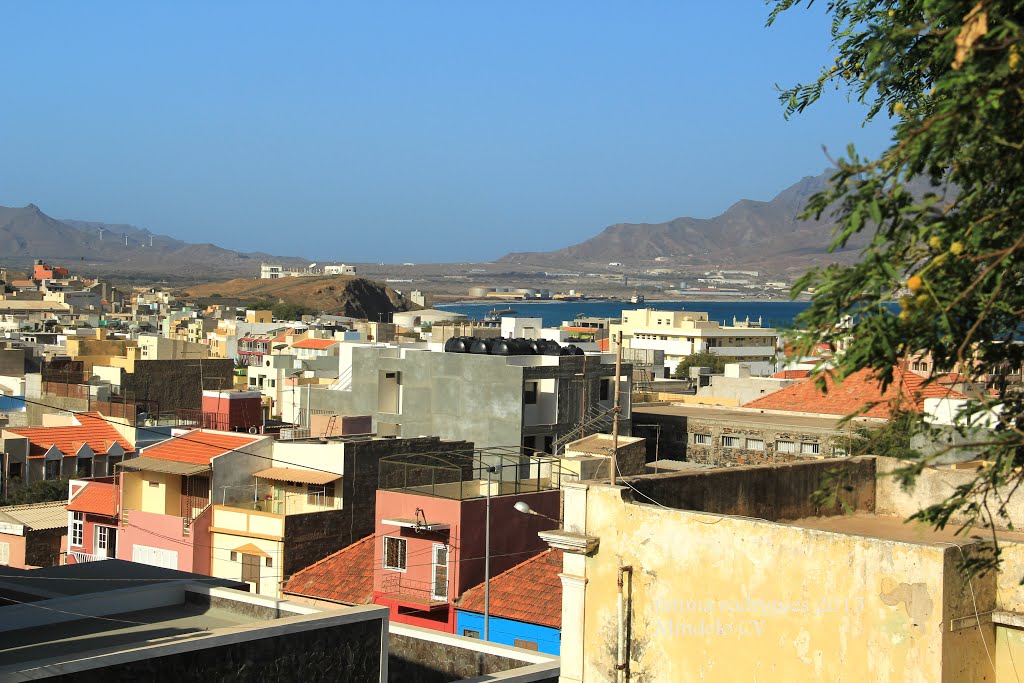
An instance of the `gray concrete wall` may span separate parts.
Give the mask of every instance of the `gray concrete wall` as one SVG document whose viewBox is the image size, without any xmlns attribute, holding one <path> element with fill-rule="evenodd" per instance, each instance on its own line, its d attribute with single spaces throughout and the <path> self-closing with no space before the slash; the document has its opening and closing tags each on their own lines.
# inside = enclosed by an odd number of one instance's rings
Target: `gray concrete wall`
<svg viewBox="0 0 1024 683">
<path fill-rule="evenodd" d="M 799 519 L 803 517 L 842 514 L 847 510 L 874 512 L 876 495 L 875 460 L 872 456 L 828 461 L 814 461 L 755 467 L 739 467 L 700 472 L 664 473 L 622 479 L 644 495 L 638 495 L 628 488 L 623 494 L 644 505 L 651 502 L 645 495 L 666 507 L 731 515 L 742 515 L 774 521 Z M 830 485 L 839 485 L 839 498 L 831 508 L 821 508 L 812 503 L 812 495 Z"/>
</svg>

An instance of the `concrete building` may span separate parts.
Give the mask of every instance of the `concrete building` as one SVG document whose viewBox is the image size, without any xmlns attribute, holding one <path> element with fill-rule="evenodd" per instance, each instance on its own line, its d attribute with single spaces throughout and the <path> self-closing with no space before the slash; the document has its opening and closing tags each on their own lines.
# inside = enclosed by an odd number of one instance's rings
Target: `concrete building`
<svg viewBox="0 0 1024 683">
<path fill-rule="evenodd" d="M 69 498 L 66 508 L 66 529 L 67 539 L 65 564 L 78 564 L 117 558 L 118 536 L 118 502 L 119 495 L 115 476 L 90 479 L 72 479 L 69 483 Z"/>
<path fill-rule="evenodd" d="M 621 323 L 610 325 L 610 336 L 614 341 L 620 334 L 624 348 L 664 350 L 664 376 L 669 376 L 680 362 L 691 354 L 709 351 L 724 357 L 727 361 L 749 363 L 752 374 L 768 375 L 775 371 L 779 334 L 774 328 L 762 328 L 760 322 L 734 320 L 732 325 L 728 326 L 709 320 L 707 313 L 688 311 L 663 311 L 646 308 L 635 310 L 623 310 Z"/>
<path fill-rule="evenodd" d="M 1014 681 L 1013 662 L 1024 656 L 1019 570 L 1024 559 L 1024 536 L 997 529 L 1006 569 L 967 580 L 959 567 L 962 559 L 982 550 L 981 541 L 954 534 L 955 518 L 945 532 L 902 522 L 911 513 L 939 500 L 974 476 L 966 471 L 926 469 L 910 494 L 890 474 L 900 463 L 884 458 L 865 457 L 828 462 L 809 462 L 627 478 L 615 487 L 594 482 L 565 484 L 564 530 L 542 533 L 553 546 L 565 550 L 562 578 L 563 602 L 562 623 L 579 626 L 562 632 L 560 681 L 566 683 L 616 680 L 701 681 L 776 680 L 912 680 L 950 682 Z M 839 472 L 845 485 L 834 504 L 812 504 L 810 495 Z M 1010 518 L 1020 518 L 1022 501 L 1014 499 Z"/>
<path fill-rule="evenodd" d="M 733 405 L 742 405 L 796 383 L 801 380 L 773 377 L 753 376 L 749 363 L 729 363 L 725 365 L 723 375 L 710 375 L 710 383 L 705 386 L 699 386 L 696 391 L 697 397 L 710 397 L 727 401 Z"/>
<path fill-rule="evenodd" d="M 11 567 L 24 569 L 53 566 L 61 563 L 62 548 L 66 540 L 67 516 L 64 501 L 38 503 L 0 507 L 0 567 Z"/>
<path fill-rule="evenodd" d="M 615 363 L 611 355 L 559 356 L 535 355 L 505 356 L 465 353 L 446 353 L 405 347 L 352 345 L 340 355 L 339 382 L 329 389 L 315 387 L 299 400 L 307 400 L 314 411 L 345 415 L 372 415 L 375 432 L 382 435 L 415 436 L 426 434 L 471 441 L 480 446 L 502 446 L 552 452 L 562 439 L 572 439 L 584 421 L 584 435 L 609 428 L 614 400 Z M 620 394 L 623 434 L 629 429 L 631 368 L 623 363 Z"/>
</svg>

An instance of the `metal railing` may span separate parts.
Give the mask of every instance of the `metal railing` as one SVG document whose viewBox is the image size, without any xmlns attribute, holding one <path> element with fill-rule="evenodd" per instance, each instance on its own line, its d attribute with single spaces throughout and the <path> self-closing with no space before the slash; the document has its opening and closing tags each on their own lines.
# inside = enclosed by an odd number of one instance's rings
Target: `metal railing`
<svg viewBox="0 0 1024 683">
<path fill-rule="evenodd" d="M 400 596 L 405 596 L 423 604 L 436 603 L 442 603 L 447 601 L 447 584 L 439 586 L 430 581 L 420 581 L 408 579 L 404 574 L 397 572 L 389 572 L 382 578 L 382 591 L 383 595 Z M 438 587 L 444 592 L 444 597 L 439 595 Z"/>
<path fill-rule="evenodd" d="M 73 558 L 74 558 L 76 564 L 98 561 L 101 561 L 111 559 L 108 556 L 77 551 L 67 551 L 67 556 Z"/>
</svg>

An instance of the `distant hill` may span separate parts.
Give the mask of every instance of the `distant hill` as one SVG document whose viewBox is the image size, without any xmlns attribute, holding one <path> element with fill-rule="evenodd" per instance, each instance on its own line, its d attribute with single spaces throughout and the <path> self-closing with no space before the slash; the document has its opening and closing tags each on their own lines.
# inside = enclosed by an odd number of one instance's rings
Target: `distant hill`
<svg viewBox="0 0 1024 683">
<path fill-rule="evenodd" d="M 379 314 L 384 314 L 385 322 L 389 313 L 408 309 L 408 304 L 392 289 L 379 282 L 358 277 L 337 275 L 318 277 L 291 277 L 276 279 L 239 278 L 223 282 L 213 282 L 187 288 L 184 295 L 192 299 L 207 299 L 214 297 L 245 299 L 266 299 L 276 303 L 281 302 L 302 305 L 327 313 L 377 320 Z"/>
<path fill-rule="evenodd" d="M 825 215 L 821 221 L 801 221 L 798 217 L 810 197 L 827 186 L 830 171 L 814 177 L 804 177 L 769 201 L 739 200 L 720 215 L 707 219 L 680 217 L 664 223 L 648 224 L 621 223 L 609 226 L 596 236 L 581 243 L 551 252 L 520 252 L 506 255 L 499 261 L 513 263 L 598 263 L 654 260 L 659 257 L 680 258 L 688 261 L 773 266 L 778 268 L 803 267 L 824 257 L 838 261 L 851 260 L 870 239 L 870 230 L 856 236 L 843 251 L 828 255 L 828 247 L 832 239 L 832 223 Z M 927 186 L 923 181 L 912 186 L 913 191 L 923 193 Z"/>
<path fill-rule="evenodd" d="M 47 215 L 33 203 L 21 208 L 0 207 L 0 263 L 25 268 L 30 259 L 40 258 L 69 267 L 72 271 L 136 273 L 145 273 L 155 276 L 173 275 L 193 278 L 219 273 L 220 277 L 240 274 L 257 275 L 261 260 L 273 260 L 288 264 L 308 263 L 304 258 L 275 257 L 261 252 L 246 253 L 223 248 L 212 244 L 192 244 L 130 225 L 100 223 L 76 220 L 59 220 Z M 83 261 L 89 266 L 83 269 L 79 264 Z"/>
</svg>

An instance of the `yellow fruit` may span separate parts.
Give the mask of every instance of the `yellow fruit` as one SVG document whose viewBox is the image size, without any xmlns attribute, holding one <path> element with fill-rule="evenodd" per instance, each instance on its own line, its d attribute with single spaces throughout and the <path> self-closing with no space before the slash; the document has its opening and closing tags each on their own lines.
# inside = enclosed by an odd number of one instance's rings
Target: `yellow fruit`
<svg viewBox="0 0 1024 683">
<path fill-rule="evenodd" d="M 1019 51 L 1016 45 L 1012 45 L 1009 52 L 1008 63 L 1010 70 L 1016 70 L 1019 64 L 1020 60 L 1020 56 Z"/>
<path fill-rule="evenodd" d="M 938 255 L 933 259 L 933 263 L 936 267 L 943 265 L 947 257 L 947 254 L 943 253 Z"/>
<path fill-rule="evenodd" d="M 930 297 L 926 294 L 921 293 L 916 298 L 916 304 L 919 306 L 926 306 L 930 301 Z"/>
<path fill-rule="evenodd" d="M 894 114 L 898 115 L 902 114 L 905 110 L 905 105 L 901 102 L 896 102 L 893 106 L 892 110 Z"/>
<path fill-rule="evenodd" d="M 909 278 L 906 283 L 907 288 L 913 293 L 917 293 L 923 286 L 923 279 L 919 276 L 916 275 Z"/>
<path fill-rule="evenodd" d="M 905 321 L 909 319 L 910 315 L 908 311 L 904 310 L 899 313 L 899 316 L 898 316 L 900 320 Z"/>
<path fill-rule="evenodd" d="M 905 296 L 899 299 L 899 304 L 902 309 L 906 310 L 912 307 L 914 301 L 913 297 Z"/>
<path fill-rule="evenodd" d="M 889 11 L 888 9 L 888 15 L 890 18 L 894 16 L 895 13 L 894 10 L 890 9 Z"/>
<path fill-rule="evenodd" d="M 941 248 L 941 239 L 938 235 L 933 235 L 928 242 L 929 246 L 934 249 L 938 249 Z"/>
<path fill-rule="evenodd" d="M 959 255 L 963 252 L 964 248 L 963 244 L 960 241 L 954 242 L 950 245 L 949 251 L 955 256 Z"/>
</svg>

